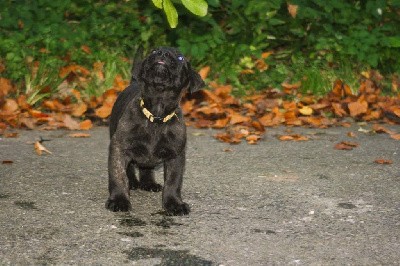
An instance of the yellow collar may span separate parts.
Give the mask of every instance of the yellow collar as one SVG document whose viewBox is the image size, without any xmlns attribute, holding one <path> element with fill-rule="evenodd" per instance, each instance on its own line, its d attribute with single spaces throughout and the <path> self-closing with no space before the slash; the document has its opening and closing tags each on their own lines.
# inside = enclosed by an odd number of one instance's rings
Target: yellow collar
<svg viewBox="0 0 400 266">
<path fill-rule="evenodd" d="M 149 121 L 153 123 L 153 122 L 160 123 L 165 123 L 171 119 L 172 117 L 176 116 L 176 115 L 175 111 L 168 115 L 163 118 L 161 117 L 154 116 L 148 109 L 144 107 L 144 101 L 142 97 L 140 100 L 140 106 L 142 109 L 143 114 L 144 114 Z"/>
</svg>

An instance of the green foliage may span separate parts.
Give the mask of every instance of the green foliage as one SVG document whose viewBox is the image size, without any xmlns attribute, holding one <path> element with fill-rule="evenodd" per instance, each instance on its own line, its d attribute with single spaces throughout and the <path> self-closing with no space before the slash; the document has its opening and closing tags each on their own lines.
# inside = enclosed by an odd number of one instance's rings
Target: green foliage
<svg viewBox="0 0 400 266">
<path fill-rule="evenodd" d="M 60 78 L 58 74 L 58 69 L 63 65 L 62 61 L 52 58 L 51 59 L 41 62 L 38 67 L 31 65 L 28 67 L 29 73 L 25 74 L 24 85 L 24 93 L 27 97 L 27 101 L 31 106 L 36 104 L 45 98 L 47 98 L 57 93 L 60 85 L 62 83 L 63 79 Z"/>
<path fill-rule="evenodd" d="M 178 24 L 178 13 L 174 5 L 171 0 L 152 0 L 153 4 L 159 9 L 163 9 L 166 15 L 168 21 L 171 28 L 175 28 Z M 181 0 L 181 2 L 189 11 L 198 16 L 204 17 L 207 14 L 208 4 L 203 0 Z"/>
<path fill-rule="evenodd" d="M 309 87 L 319 87 L 317 91 L 323 91 L 331 77 L 340 75 L 344 64 L 347 71 L 352 72 L 370 68 L 378 69 L 384 73 L 400 73 L 400 15 L 400 0 L 340 0 L 334 1 L 312 0 L 292 0 L 289 4 L 299 6 L 294 17 L 288 11 L 288 2 L 284 0 L 196 0 L 119 0 L 115 1 L 77 0 L 54 1 L 50 0 L 3 0 L 0 12 L 0 64 L 5 65 L 5 70 L 0 75 L 25 84 L 31 61 L 37 61 L 49 66 L 56 61 L 62 65 L 75 63 L 90 67 L 95 62 L 120 62 L 121 57 L 131 58 L 140 44 L 147 50 L 160 45 L 178 46 L 189 58 L 194 66 L 211 65 L 213 78 L 232 83 L 239 94 L 248 89 L 263 89 L 270 86 L 278 87 L 285 80 L 302 80 Z M 261 72 L 254 63 L 264 51 L 274 51 L 273 55 L 265 59 L 270 68 Z M 122 70 L 126 72 L 129 67 L 125 65 L 117 70 L 113 70 L 112 63 L 107 63 L 110 73 Z M 252 69 L 255 74 L 241 75 L 242 70 Z M 91 53 L 85 52 L 82 46 L 89 46 Z M 173 30 L 169 27 L 178 24 L 178 13 L 180 25 Z M 157 8 L 162 8 L 166 14 L 166 19 L 162 12 Z"/>
</svg>

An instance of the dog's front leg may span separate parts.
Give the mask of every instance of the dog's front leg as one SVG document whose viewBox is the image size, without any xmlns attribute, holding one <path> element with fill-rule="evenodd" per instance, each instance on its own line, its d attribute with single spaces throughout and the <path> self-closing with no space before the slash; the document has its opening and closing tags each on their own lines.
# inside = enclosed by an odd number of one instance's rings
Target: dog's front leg
<svg viewBox="0 0 400 266">
<path fill-rule="evenodd" d="M 189 205 L 182 201 L 181 194 L 182 182 L 185 164 L 185 152 L 183 151 L 178 157 L 168 160 L 164 162 L 164 185 L 162 199 L 163 197 L 163 206 L 166 211 L 169 215 L 187 215 L 190 211 Z"/>
<path fill-rule="evenodd" d="M 126 171 L 127 165 L 127 156 L 123 152 L 120 146 L 115 140 L 115 135 L 111 140 L 109 151 L 108 167 L 109 179 L 109 191 L 110 195 L 106 203 L 106 208 L 114 212 L 119 211 L 127 211 L 131 210 L 131 204 L 129 198 L 129 183 Z"/>
</svg>

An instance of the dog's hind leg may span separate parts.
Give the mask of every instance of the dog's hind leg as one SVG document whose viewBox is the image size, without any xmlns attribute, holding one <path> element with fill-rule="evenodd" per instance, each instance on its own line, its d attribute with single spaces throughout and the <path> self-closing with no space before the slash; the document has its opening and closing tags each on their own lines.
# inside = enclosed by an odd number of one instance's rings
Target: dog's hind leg
<svg viewBox="0 0 400 266">
<path fill-rule="evenodd" d="M 139 168 L 140 181 L 139 188 L 143 190 L 155 192 L 158 192 L 162 190 L 162 185 L 156 183 L 154 173 L 154 169 L 152 168 Z"/>
</svg>

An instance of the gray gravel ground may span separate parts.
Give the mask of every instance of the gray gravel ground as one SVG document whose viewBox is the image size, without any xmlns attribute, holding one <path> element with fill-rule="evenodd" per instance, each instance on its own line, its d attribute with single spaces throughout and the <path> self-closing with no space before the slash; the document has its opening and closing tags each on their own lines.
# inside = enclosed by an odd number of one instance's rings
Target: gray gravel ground
<svg viewBox="0 0 400 266">
<path fill-rule="evenodd" d="M 293 132 L 309 136 L 312 140 L 301 142 L 285 142 L 277 140 L 276 135 L 285 134 L 286 128 L 268 129 L 264 139 L 257 145 L 231 145 L 219 142 L 211 137 L 216 131 L 189 129 L 186 173 L 184 181 L 183 196 L 193 209 L 188 217 L 166 217 L 161 210 L 161 194 L 133 190 L 131 197 L 134 209 L 131 213 L 112 213 L 103 208 L 107 195 L 107 163 L 108 129 L 101 127 L 89 131 L 91 138 L 70 138 L 67 131 L 19 131 L 19 138 L 0 138 L 0 161 L 14 161 L 0 165 L 0 265 L 22 265 L 59 264 L 91 265 L 400 265 L 400 142 L 392 139 L 386 134 L 366 134 L 358 131 L 359 125 L 354 124 L 351 128 L 310 129 L 292 128 Z M 42 143 L 53 153 L 39 156 L 35 153 L 32 142 L 41 137 L 52 140 Z M 356 142 L 361 146 L 349 151 L 335 150 L 333 145 L 344 140 Z M 373 162 L 378 158 L 392 160 L 393 164 L 381 165 Z M 162 179 L 162 168 L 156 172 L 160 183 Z M 357 134 L 356 138 L 347 137 L 349 130 Z M 400 126 L 390 126 L 392 130 L 400 132 Z M 364 125 L 364 129 L 370 129 L 372 125 Z"/>
</svg>

